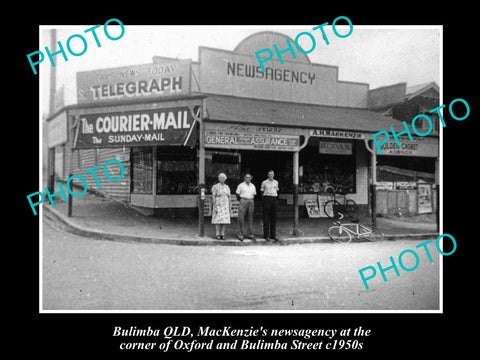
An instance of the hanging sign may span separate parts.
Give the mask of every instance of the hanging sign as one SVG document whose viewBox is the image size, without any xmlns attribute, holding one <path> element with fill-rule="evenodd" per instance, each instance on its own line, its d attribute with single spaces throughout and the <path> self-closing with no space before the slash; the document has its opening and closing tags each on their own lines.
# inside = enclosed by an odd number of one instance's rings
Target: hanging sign
<svg viewBox="0 0 480 360">
<path fill-rule="evenodd" d="M 319 144 L 319 153 L 322 154 L 348 155 L 352 155 L 353 143 L 351 142 L 346 142 L 324 141 L 320 141 Z"/>
</svg>

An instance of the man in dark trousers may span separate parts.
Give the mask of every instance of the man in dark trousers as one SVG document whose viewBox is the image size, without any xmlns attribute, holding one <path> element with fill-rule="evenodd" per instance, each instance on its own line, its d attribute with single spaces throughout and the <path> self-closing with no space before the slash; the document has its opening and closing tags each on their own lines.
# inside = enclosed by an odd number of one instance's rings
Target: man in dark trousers
<svg viewBox="0 0 480 360">
<path fill-rule="evenodd" d="M 245 181 L 241 183 L 237 186 L 236 192 L 237 200 L 239 200 L 238 227 L 238 239 L 242 242 L 245 236 L 253 241 L 257 241 L 256 240 L 253 234 L 253 226 L 254 204 L 254 196 L 257 194 L 255 185 L 251 181 L 252 177 L 250 173 L 246 173 L 244 179 Z"/>
<path fill-rule="evenodd" d="M 277 202 L 279 186 L 278 181 L 274 179 L 274 171 L 270 170 L 267 174 L 268 178 L 262 182 L 260 190 L 262 194 L 263 204 L 263 225 L 264 237 L 266 241 L 275 240 L 273 241 L 278 241 L 278 238 L 276 236 L 276 224 Z"/>
</svg>

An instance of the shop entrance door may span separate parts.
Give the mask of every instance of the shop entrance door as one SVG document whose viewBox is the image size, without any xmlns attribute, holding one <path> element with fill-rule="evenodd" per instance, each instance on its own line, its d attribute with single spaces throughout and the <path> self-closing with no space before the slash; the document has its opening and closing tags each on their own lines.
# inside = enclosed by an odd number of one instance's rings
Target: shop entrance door
<svg viewBox="0 0 480 360">
<path fill-rule="evenodd" d="M 241 169 L 242 175 L 248 172 L 253 176 L 252 183 L 254 183 L 257 188 L 257 195 L 256 199 L 260 199 L 260 186 L 263 180 L 267 179 L 267 174 L 269 170 L 273 170 L 275 174 L 275 179 L 279 182 L 280 192 L 282 193 L 291 192 L 292 188 L 292 156 L 290 152 L 268 151 L 242 151 L 241 156 Z"/>
</svg>

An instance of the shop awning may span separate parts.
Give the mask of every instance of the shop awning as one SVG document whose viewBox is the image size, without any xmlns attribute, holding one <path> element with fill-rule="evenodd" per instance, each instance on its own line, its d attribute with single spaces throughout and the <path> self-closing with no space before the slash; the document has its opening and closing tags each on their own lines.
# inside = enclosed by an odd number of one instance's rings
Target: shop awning
<svg viewBox="0 0 480 360">
<path fill-rule="evenodd" d="M 378 113 L 363 109 L 337 107 L 284 102 L 219 95 L 208 95 L 206 99 L 207 109 L 207 116 L 209 120 L 263 125 L 290 126 L 305 128 L 319 128 L 347 130 L 372 133 L 389 129 L 391 125 L 396 129 L 402 130 L 403 126 L 401 122 L 392 118 L 384 116 Z"/>
</svg>

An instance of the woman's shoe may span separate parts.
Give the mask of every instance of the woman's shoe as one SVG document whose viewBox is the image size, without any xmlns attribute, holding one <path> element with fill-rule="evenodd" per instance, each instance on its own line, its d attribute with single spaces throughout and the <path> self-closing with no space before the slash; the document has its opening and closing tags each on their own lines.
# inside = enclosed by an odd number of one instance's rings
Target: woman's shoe
<svg viewBox="0 0 480 360">
<path fill-rule="evenodd" d="M 220 236 L 221 240 L 225 240 L 225 237 L 224 236 Z"/>
</svg>

